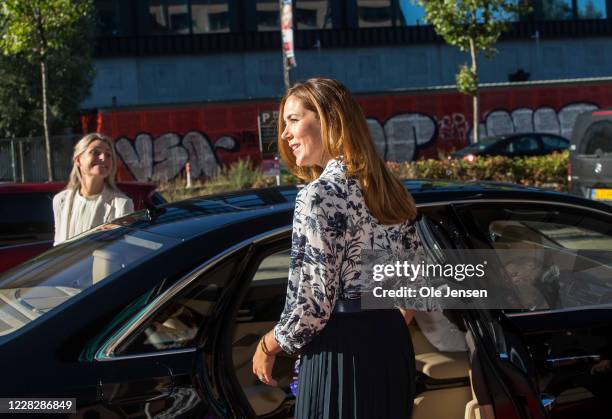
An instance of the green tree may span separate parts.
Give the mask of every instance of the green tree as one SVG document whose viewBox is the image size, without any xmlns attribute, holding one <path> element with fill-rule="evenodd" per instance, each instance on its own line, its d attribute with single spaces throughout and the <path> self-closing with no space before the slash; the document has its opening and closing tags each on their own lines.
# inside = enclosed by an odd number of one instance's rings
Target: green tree
<svg viewBox="0 0 612 419">
<path fill-rule="evenodd" d="M 446 42 L 471 55 L 471 67 L 465 65 L 461 66 L 456 76 L 457 87 L 460 92 L 473 97 L 473 138 L 476 143 L 479 139 L 479 104 L 478 53 L 483 52 L 488 59 L 497 53 L 493 46 L 503 32 L 507 30 L 509 21 L 519 15 L 528 11 L 529 7 L 519 0 L 416 0 L 425 10 L 425 19 Z"/>
<path fill-rule="evenodd" d="M 56 86 L 49 87 L 50 83 L 55 76 L 62 78 L 69 75 L 51 66 L 60 65 L 64 71 L 68 67 L 83 65 L 82 72 L 91 74 L 91 63 L 87 66 L 89 51 L 85 52 L 85 57 L 74 55 L 84 52 L 81 47 L 83 43 L 82 39 L 87 38 L 91 28 L 92 0 L 3 0 L 0 4 L 0 50 L 5 55 L 2 64 L 9 73 L 16 68 L 20 68 L 24 71 L 22 75 L 13 73 L 12 83 L 26 80 L 31 73 L 31 65 L 38 66 L 42 116 L 42 129 L 45 141 L 48 176 L 49 181 L 53 180 L 53 171 L 50 146 L 49 99 L 50 93 L 58 93 Z M 66 101 L 51 101 L 57 106 L 70 101 L 71 92 L 67 91 Z M 74 76 L 74 71 L 69 74 Z M 54 77 L 49 77 L 52 73 Z"/>
<path fill-rule="evenodd" d="M 30 76 L 32 72 L 32 67 L 29 63 L 19 60 L 14 57 L 0 56 L 0 138 L 10 138 L 23 136 L 27 136 L 29 133 L 28 127 L 33 127 L 35 122 L 32 118 L 32 112 L 37 104 L 32 95 L 33 94 L 31 82 L 37 83 L 37 79 Z"/>
<path fill-rule="evenodd" d="M 48 86 L 49 90 L 48 99 L 50 133 L 61 133 L 65 128 L 76 126 L 81 111 L 80 104 L 88 96 L 93 79 L 93 70 L 90 54 L 90 43 L 84 38 L 78 37 L 74 43 L 60 50 L 52 51 L 48 57 Z M 0 56 L 0 138 L 43 136 L 42 102 L 40 72 L 36 64 L 14 56 Z"/>
</svg>

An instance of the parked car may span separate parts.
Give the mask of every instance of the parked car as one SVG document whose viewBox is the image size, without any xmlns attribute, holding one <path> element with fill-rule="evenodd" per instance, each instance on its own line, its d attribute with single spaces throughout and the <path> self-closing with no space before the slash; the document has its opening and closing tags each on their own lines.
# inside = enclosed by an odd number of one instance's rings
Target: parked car
<svg viewBox="0 0 612 419">
<path fill-rule="evenodd" d="M 577 117 L 572 134 L 570 150 L 570 163 L 568 177 L 571 190 L 575 194 L 596 200 L 606 201 L 612 204 L 612 110 L 598 110 L 581 114 Z"/>
<path fill-rule="evenodd" d="M 0 183 L 0 199 L 2 203 L 2 209 L 0 217 L 0 273 L 43 252 L 52 246 L 54 233 L 54 220 L 52 204 L 53 196 L 65 188 L 66 184 L 62 182 L 51 182 L 47 183 Z M 165 203 L 165 199 L 155 190 L 155 184 L 136 182 L 119 182 L 118 187 L 132 199 L 136 210 Z"/>
<path fill-rule="evenodd" d="M 5 397 L 75 397 L 78 417 L 185 417 L 291 417 L 294 400 L 289 387 L 295 357 L 279 353 L 274 372 L 280 387 L 263 386 L 251 372 L 251 358 L 260 337 L 276 323 L 282 310 L 286 293 L 295 187 L 283 187 L 210 196 L 164 205 L 157 209 L 137 212 L 48 251 L 0 276 L 0 357 L 3 361 L 0 393 Z M 592 368 L 611 356 L 612 332 L 612 305 L 601 303 L 612 290 L 612 281 L 604 284 L 566 278 L 565 291 L 595 305 L 534 310 L 459 310 L 455 311 L 469 332 L 471 352 L 440 353 L 428 343 L 416 326 L 410 326 L 419 372 L 413 418 L 477 417 L 478 409 L 471 387 L 490 393 L 497 418 L 577 417 L 608 417 L 609 376 L 594 376 Z M 426 248 L 433 252 L 442 249 L 498 248 L 499 243 L 519 245 L 540 236 L 545 244 L 565 251 L 584 249 L 612 250 L 612 207 L 576 196 L 505 184 L 406 181 L 422 215 L 416 223 Z M 485 371 L 486 380 L 470 382 L 470 368 L 476 359 Z"/>
<path fill-rule="evenodd" d="M 523 133 L 514 135 L 490 137 L 480 139 L 478 143 L 470 145 L 452 154 L 451 158 L 462 159 L 471 162 L 478 156 L 491 156 L 498 155 L 510 157 L 535 156 L 543 155 L 568 149 L 570 143 L 568 139 L 553 134 L 543 133 Z"/>
</svg>

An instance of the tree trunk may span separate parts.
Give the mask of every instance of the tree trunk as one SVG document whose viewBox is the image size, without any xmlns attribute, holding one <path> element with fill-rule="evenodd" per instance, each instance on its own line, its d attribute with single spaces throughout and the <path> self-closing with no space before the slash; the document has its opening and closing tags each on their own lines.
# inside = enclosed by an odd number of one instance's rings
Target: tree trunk
<svg viewBox="0 0 612 419">
<path fill-rule="evenodd" d="M 45 145 L 47 168 L 48 180 L 49 182 L 53 181 L 53 172 L 52 157 L 50 141 L 48 121 L 47 87 L 47 79 L 46 58 L 44 54 L 42 54 L 40 63 L 41 75 L 42 92 L 43 112 L 43 126 Z"/>
<path fill-rule="evenodd" d="M 480 114 L 479 93 L 478 70 L 477 54 L 474 39 L 470 39 L 470 52 L 471 56 L 472 64 L 471 68 L 475 77 L 475 85 L 476 89 L 475 93 L 473 97 L 473 142 L 478 143 L 480 138 L 479 119 Z"/>
</svg>

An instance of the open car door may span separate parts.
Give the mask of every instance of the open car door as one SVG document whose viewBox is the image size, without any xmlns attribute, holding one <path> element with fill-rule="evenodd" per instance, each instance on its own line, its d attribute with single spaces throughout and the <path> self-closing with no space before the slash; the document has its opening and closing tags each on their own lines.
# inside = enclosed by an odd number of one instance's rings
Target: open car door
<svg viewBox="0 0 612 419">
<path fill-rule="evenodd" d="M 521 406 L 523 417 L 536 417 L 543 412 L 550 418 L 572 418 L 585 414 L 589 417 L 610 417 L 606 405 L 612 389 L 612 216 L 607 212 L 575 205 L 528 203 L 490 203 L 455 204 L 455 210 L 473 247 L 481 249 L 521 249 L 536 245 L 572 258 L 571 269 L 552 260 L 530 260 L 526 258 L 514 262 L 516 271 L 510 272 L 510 280 L 521 280 L 521 276 L 530 278 L 529 282 L 518 282 L 547 293 L 543 305 L 520 309 L 491 311 L 481 310 L 472 314 L 470 324 L 488 376 L 500 375 L 516 405 Z M 511 271 L 510 263 L 504 268 Z"/>
</svg>

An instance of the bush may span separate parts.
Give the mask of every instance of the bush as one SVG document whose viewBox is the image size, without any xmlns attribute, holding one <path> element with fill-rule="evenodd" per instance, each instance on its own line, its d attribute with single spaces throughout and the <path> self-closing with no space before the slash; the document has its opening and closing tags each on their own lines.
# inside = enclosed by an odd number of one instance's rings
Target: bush
<svg viewBox="0 0 612 419">
<path fill-rule="evenodd" d="M 501 156 L 479 157 L 472 163 L 463 160 L 433 159 L 402 163 L 387 162 L 388 166 L 397 176 L 403 179 L 420 178 L 436 180 L 455 180 L 464 181 L 485 180 L 514 183 L 530 186 L 547 187 L 562 191 L 568 191 L 567 174 L 569 152 L 565 152 L 533 157 L 521 158 L 510 158 Z"/>
<path fill-rule="evenodd" d="M 567 151 L 543 156 L 524 158 L 511 158 L 499 156 L 487 157 L 478 157 L 472 164 L 462 160 L 433 159 L 402 163 L 388 162 L 390 170 L 402 179 L 422 179 L 464 181 L 487 180 L 550 188 L 560 191 L 568 191 L 567 170 L 569 154 Z M 215 178 L 204 181 L 196 180 L 190 189 L 185 189 L 185 179 L 177 178 L 174 182 L 160 185 L 158 189 L 167 200 L 171 202 L 196 196 L 253 188 L 261 188 L 277 185 L 274 177 L 264 176 L 259 168 L 254 167 L 250 160 L 240 160 L 221 170 Z M 282 172 L 281 177 L 281 185 L 294 185 L 300 182 L 293 174 Z"/>
</svg>

